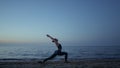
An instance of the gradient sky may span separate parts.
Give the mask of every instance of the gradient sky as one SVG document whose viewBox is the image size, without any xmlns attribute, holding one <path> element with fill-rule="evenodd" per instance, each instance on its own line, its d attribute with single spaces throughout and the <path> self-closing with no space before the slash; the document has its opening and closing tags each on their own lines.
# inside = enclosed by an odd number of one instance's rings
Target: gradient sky
<svg viewBox="0 0 120 68">
<path fill-rule="evenodd" d="M 0 0 L 0 42 L 3 43 L 3 42 L 6 43 L 10 42 L 14 43 L 18 42 L 22 43 L 25 42 L 29 42 L 38 43 L 51 41 L 44 35 L 49 34 L 61 40 L 59 41 L 78 43 L 101 43 L 107 45 L 111 44 L 114 45 L 120 45 L 119 40 L 120 42 L 120 0 Z"/>
</svg>

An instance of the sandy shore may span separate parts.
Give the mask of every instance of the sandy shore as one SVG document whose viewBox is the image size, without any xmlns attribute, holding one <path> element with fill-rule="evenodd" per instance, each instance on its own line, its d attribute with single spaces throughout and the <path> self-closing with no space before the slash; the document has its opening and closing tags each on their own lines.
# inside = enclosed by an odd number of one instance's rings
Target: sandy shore
<svg viewBox="0 0 120 68">
<path fill-rule="evenodd" d="M 64 61 L 63 60 L 59 61 L 49 61 L 44 64 L 42 64 L 38 63 L 38 60 L 35 60 L 27 61 L 22 60 L 18 61 L 20 60 L 14 61 L 16 60 L 10 61 L 12 60 L 8 61 L 10 60 L 4 60 L 0 61 L 0 68 L 120 68 L 120 59 L 82 59 L 80 60 L 72 60 L 68 61 L 71 63 L 64 63 Z"/>
</svg>

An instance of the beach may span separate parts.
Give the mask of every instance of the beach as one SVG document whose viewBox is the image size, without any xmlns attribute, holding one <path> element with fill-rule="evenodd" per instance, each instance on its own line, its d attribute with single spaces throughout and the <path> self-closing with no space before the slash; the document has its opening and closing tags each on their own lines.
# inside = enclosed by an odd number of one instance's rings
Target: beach
<svg viewBox="0 0 120 68">
<path fill-rule="evenodd" d="M 35 59 L 29 60 L 20 60 L 16 59 L 12 60 L 14 59 L 10 60 L 11 59 L 7 60 L 9 59 L 5 60 L 7 59 L 2 59 L 0 62 L 0 68 L 120 68 L 120 59 L 87 59 L 73 60 L 69 60 L 69 63 L 64 63 L 64 60 L 55 61 L 51 60 L 43 64 L 37 62 L 40 61 L 42 60 L 35 60 L 37 59 L 33 60 Z"/>
<path fill-rule="evenodd" d="M 24 46 L 19 46 L 19 47 L 16 45 L 12 46 L 12 44 L 9 48 L 9 44 L 8 46 L 1 46 L 0 51 L 0 68 L 120 68 L 120 46 L 64 46 L 64 47 L 63 51 L 65 49 L 69 56 L 68 55 L 68 59 L 70 63 L 64 63 L 64 56 L 57 56 L 53 59 L 48 61 L 44 64 L 41 64 L 37 62 L 39 61 L 44 61 L 42 60 L 50 56 L 56 49 L 56 47 L 52 46 L 42 46 L 34 45 L 29 45 L 29 47 L 28 49 L 28 45 Z"/>
</svg>

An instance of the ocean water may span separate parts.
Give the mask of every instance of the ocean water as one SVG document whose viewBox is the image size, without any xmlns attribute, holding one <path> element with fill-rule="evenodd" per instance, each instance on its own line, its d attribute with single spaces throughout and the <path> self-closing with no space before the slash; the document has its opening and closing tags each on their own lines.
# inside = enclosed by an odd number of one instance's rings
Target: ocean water
<svg viewBox="0 0 120 68">
<path fill-rule="evenodd" d="M 3 45 L 0 45 L 0 59 L 43 59 L 48 57 L 52 54 L 53 54 L 55 50 L 57 50 L 56 46 L 54 45 L 33 45 L 35 44 L 27 45 L 23 45 L 17 44 L 11 45 L 13 44 L 8 45 L 10 44 L 5 45 L 1 44 Z M 120 58 L 120 46 L 62 46 L 63 48 L 62 52 L 63 51 L 68 52 L 68 55 L 69 59 L 78 59 L 93 58 L 97 58 L 95 59 L 100 58 Z M 60 59 L 61 59 L 65 56 L 57 56 L 55 59 L 55 60 Z"/>
</svg>

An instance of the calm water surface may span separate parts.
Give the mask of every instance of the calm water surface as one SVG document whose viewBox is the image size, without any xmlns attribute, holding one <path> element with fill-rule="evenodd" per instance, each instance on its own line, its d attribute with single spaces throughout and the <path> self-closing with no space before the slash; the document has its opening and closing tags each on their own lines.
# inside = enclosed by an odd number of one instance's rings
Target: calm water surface
<svg viewBox="0 0 120 68">
<path fill-rule="evenodd" d="M 17 45 L 1 45 L 0 48 L 0 59 L 43 59 L 50 56 L 57 48 L 53 45 L 28 45 L 22 46 L 24 45 L 19 45 L 15 44 Z M 69 56 L 69 58 L 73 59 L 77 59 L 90 58 L 120 58 L 120 46 L 63 46 L 63 51 L 64 51 L 68 52 Z M 63 56 L 59 56 L 54 59 L 63 58 Z"/>
</svg>

